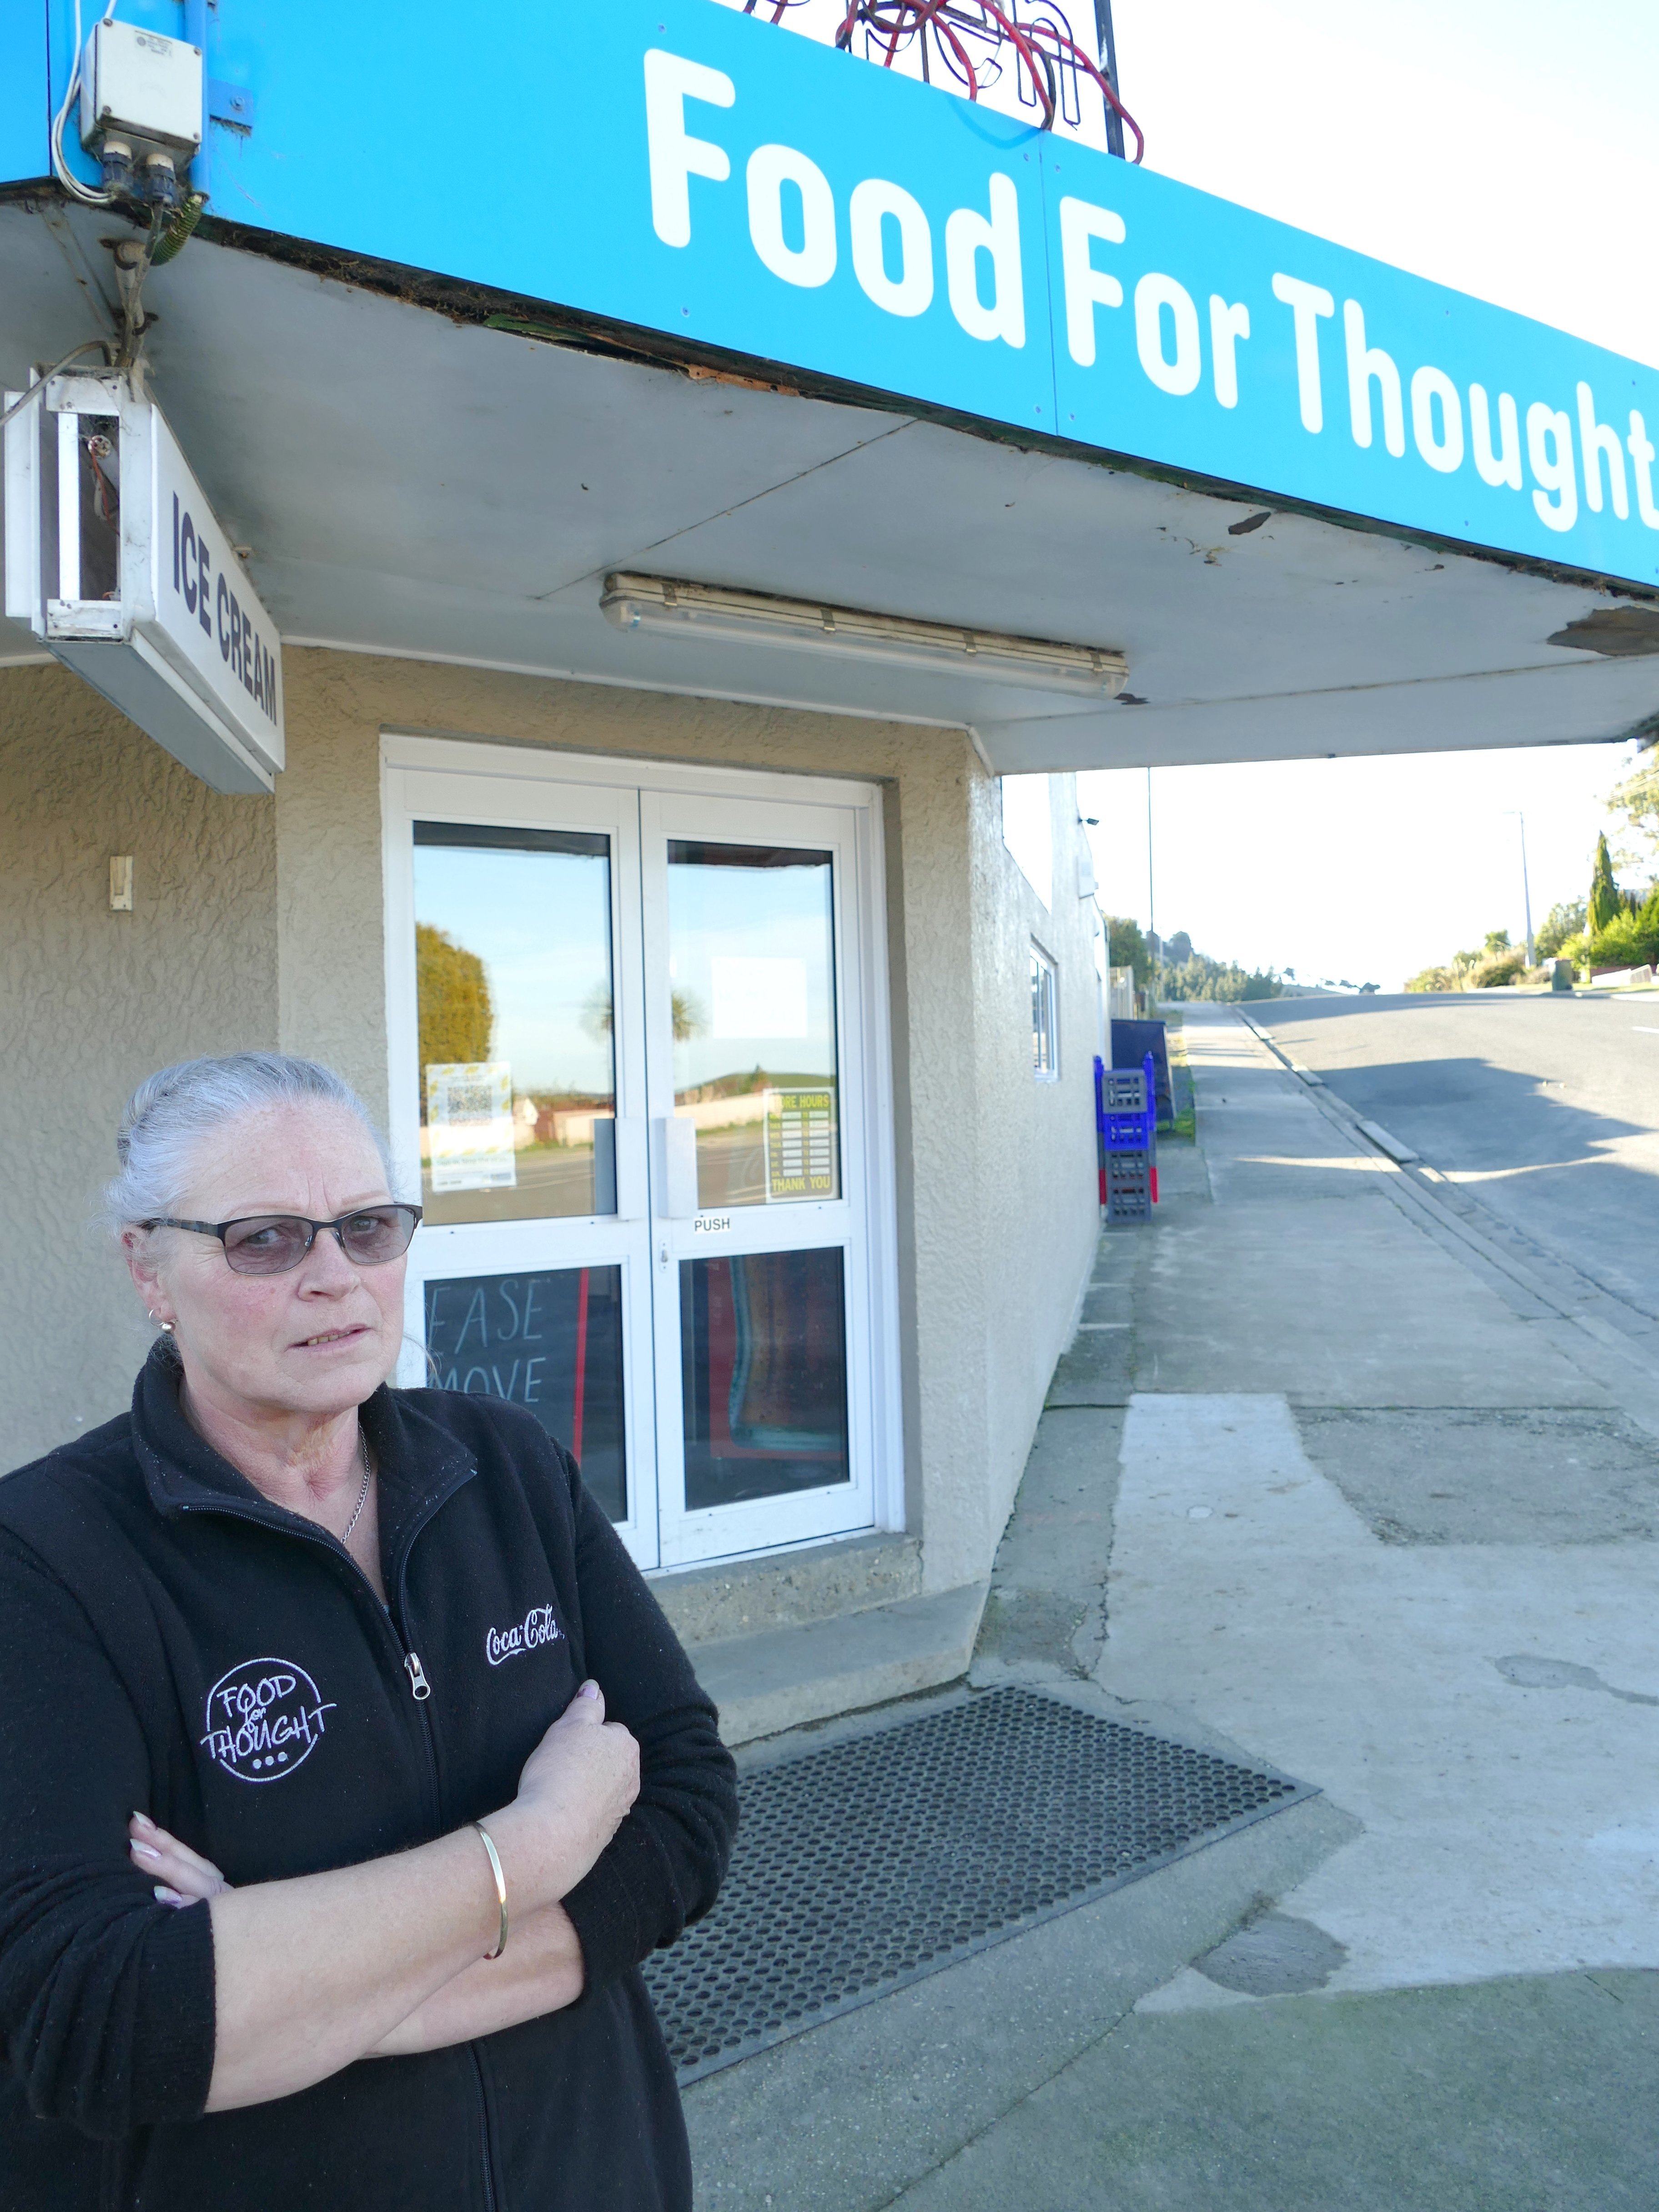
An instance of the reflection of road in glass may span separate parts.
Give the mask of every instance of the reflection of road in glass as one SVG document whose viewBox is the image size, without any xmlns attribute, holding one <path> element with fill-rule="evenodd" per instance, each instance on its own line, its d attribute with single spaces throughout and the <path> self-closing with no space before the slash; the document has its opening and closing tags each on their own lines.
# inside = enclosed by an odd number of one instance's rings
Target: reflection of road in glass
<svg viewBox="0 0 1659 2212">
<path fill-rule="evenodd" d="M 435 1225 L 472 1221 L 584 1217 L 596 1212 L 594 1152 L 592 1145 L 526 1146 L 515 1152 L 516 1183 L 513 1188 L 434 1194 L 423 1176 L 426 1218 Z"/>
<path fill-rule="evenodd" d="M 757 1119 L 737 1126 L 699 1132 L 697 1149 L 699 1206 L 708 1210 L 761 1203 L 766 1200 L 764 1121 Z"/>
<path fill-rule="evenodd" d="M 701 1210 L 715 1210 L 769 1202 L 766 1161 L 768 1098 L 775 1109 L 778 1094 L 775 1079 L 767 1079 L 773 1088 L 734 1095 L 729 1098 L 677 1103 L 677 1113 L 697 1122 L 698 1203 Z M 815 1083 L 807 1079 L 805 1086 L 831 1096 L 832 1104 L 823 1143 L 823 1165 L 829 1188 L 806 1195 L 838 1196 L 838 1154 L 834 1133 L 833 1087 L 820 1079 Z M 801 1085 L 802 1079 L 790 1078 L 791 1089 Z"/>
</svg>

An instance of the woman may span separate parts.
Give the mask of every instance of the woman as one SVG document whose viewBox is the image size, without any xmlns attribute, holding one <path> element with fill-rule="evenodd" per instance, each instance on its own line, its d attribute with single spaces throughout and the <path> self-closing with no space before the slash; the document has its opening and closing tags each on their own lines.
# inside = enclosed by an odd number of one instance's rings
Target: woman
<svg viewBox="0 0 1659 2212">
<path fill-rule="evenodd" d="M 161 1334 L 124 1415 L 0 1484 L 0 2030 L 9 2063 L 0 2095 L 0 2198 L 9 2212 L 284 2212 L 301 2204 L 381 2212 L 680 2212 L 691 2203 L 688 2153 L 672 2070 L 637 1967 L 713 1902 L 736 1822 L 732 1768 L 683 1651 L 568 1456 L 526 1412 L 490 1399 L 387 1388 L 402 1340 L 404 1260 L 419 1211 L 394 1203 L 389 1168 L 361 1102 L 326 1068 L 277 1054 L 246 1054 L 167 1068 L 139 1088 L 125 1114 L 109 1205 L 133 1280 Z"/>
</svg>

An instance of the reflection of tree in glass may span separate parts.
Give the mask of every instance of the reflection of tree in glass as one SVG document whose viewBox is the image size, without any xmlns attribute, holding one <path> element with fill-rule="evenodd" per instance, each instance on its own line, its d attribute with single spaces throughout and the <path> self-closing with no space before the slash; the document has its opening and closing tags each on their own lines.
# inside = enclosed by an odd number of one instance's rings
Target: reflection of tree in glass
<svg viewBox="0 0 1659 2212">
<path fill-rule="evenodd" d="M 608 1039 L 612 1032 L 614 1017 L 612 995 L 608 981 L 601 980 L 594 985 L 590 992 L 580 1018 L 582 1028 L 597 1040 Z"/>
<path fill-rule="evenodd" d="M 690 992 L 674 988 L 671 993 L 671 1008 L 673 1041 L 677 1042 L 688 1042 L 706 1026 L 706 1019 L 700 1004 Z"/>
<path fill-rule="evenodd" d="M 421 1106 L 422 1121 L 427 1115 L 426 1071 L 428 1065 L 479 1062 L 489 1059 L 494 1022 L 494 1009 L 484 961 L 431 924 L 416 923 Z"/>
</svg>

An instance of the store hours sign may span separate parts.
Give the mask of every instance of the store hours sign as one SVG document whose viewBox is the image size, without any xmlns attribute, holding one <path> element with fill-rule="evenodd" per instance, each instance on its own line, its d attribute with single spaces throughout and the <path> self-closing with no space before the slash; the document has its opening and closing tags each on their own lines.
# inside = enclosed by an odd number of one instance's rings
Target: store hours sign
<svg viewBox="0 0 1659 2212">
<path fill-rule="evenodd" d="M 55 374 L 5 428 L 6 613 L 27 623 L 45 646 L 217 792 L 269 793 L 284 759 L 282 653 L 277 632 L 156 404 L 125 374 L 98 370 Z"/>
</svg>

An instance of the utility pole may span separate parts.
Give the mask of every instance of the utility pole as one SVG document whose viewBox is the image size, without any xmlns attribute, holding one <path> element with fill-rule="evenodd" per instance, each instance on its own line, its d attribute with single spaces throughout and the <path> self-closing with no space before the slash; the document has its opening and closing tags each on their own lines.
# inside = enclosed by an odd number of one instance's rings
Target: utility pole
<svg viewBox="0 0 1659 2212">
<path fill-rule="evenodd" d="M 1529 884 L 1524 830 L 1524 812 L 1520 810 L 1503 810 L 1507 813 L 1512 814 L 1518 823 L 1523 890 L 1523 908 L 1525 919 L 1525 949 L 1527 965 L 1529 969 L 1534 963 L 1534 933 L 1530 908 Z"/>
<path fill-rule="evenodd" d="M 1156 925 L 1153 845 L 1152 769 L 1149 763 L 1146 769 L 1146 799 L 1149 937 L 1156 940 Z M 1163 963 L 1161 941 L 1153 955 L 1152 977 L 1154 999 L 1158 998 Z"/>
<path fill-rule="evenodd" d="M 1095 0 L 1098 58 L 1101 70 L 1115 93 L 1119 90 L 1111 3 L 1111 0 Z M 1126 155 L 1122 122 L 1108 103 L 1105 118 L 1108 151 L 1121 159 Z"/>
</svg>

